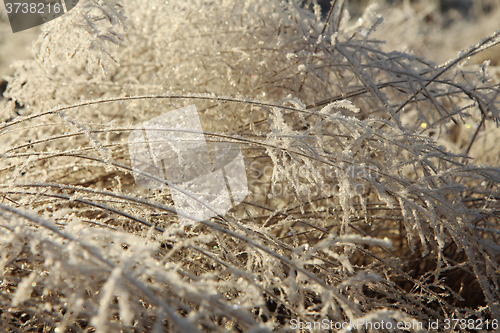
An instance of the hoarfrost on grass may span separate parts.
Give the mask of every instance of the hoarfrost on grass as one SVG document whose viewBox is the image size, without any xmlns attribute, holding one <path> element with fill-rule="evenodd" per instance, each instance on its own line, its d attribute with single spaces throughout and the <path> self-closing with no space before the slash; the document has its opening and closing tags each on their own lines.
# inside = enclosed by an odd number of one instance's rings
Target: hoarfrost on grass
<svg viewBox="0 0 500 333">
<path fill-rule="evenodd" d="M 107 1 L 84 0 L 67 15 L 46 25 L 34 49 L 34 59 L 16 63 L 2 102 L 0 130 L 0 269 L 8 287 L 2 287 L 3 325 L 20 326 L 19 315 L 29 315 L 31 327 L 56 327 L 61 331 L 95 329 L 101 332 L 133 329 L 139 331 L 285 331 L 291 318 L 312 321 L 319 317 L 339 322 L 354 320 L 426 322 L 446 318 L 499 318 L 498 253 L 499 154 L 495 147 L 488 147 L 496 156 L 480 152 L 484 143 L 493 141 L 498 115 L 499 92 L 493 66 L 467 66 L 463 60 L 499 43 L 495 33 L 440 67 L 406 52 L 384 52 L 372 35 L 382 22 L 371 5 L 360 20 L 349 21 L 342 1 L 338 1 L 325 22 L 315 0 L 310 11 L 297 1 Z M 229 211 L 190 226 L 181 226 L 167 188 L 143 189 L 135 184 L 127 139 L 137 126 L 166 113 L 195 103 L 208 146 L 223 142 L 240 145 L 246 165 L 249 193 L 243 202 Z M 11 117 L 17 105 L 24 107 L 22 116 Z M 145 173 L 153 181 L 166 183 L 164 179 Z M 182 129 L 173 123 L 171 136 Z M 209 202 L 196 202 L 211 210 Z"/>
</svg>

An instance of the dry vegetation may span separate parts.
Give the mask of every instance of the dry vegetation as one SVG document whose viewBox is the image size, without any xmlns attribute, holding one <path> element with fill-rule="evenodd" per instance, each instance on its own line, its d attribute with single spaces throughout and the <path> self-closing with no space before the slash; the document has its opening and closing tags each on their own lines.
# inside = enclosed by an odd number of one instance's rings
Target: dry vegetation
<svg viewBox="0 0 500 333">
<path fill-rule="evenodd" d="M 219 1 L 80 0 L 79 6 L 66 15 L 45 25 L 33 49 L 33 59 L 15 63 L 0 108 L 0 330 L 8 332 L 246 332 L 295 331 L 289 320 L 343 322 L 353 320 L 424 322 L 451 319 L 500 319 L 499 164 L 499 101 L 498 69 L 490 64 L 473 62 L 498 44 L 500 35 L 493 33 L 440 66 L 399 47 L 394 52 L 380 41 L 391 40 L 408 16 L 424 31 L 427 16 L 409 7 L 394 7 L 385 26 L 373 5 L 367 8 L 360 20 L 349 20 L 343 0 L 335 0 L 332 9 L 323 14 L 313 0 L 306 9 L 294 0 Z M 244 154 L 250 193 L 242 203 L 226 214 L 188 226 L 180 226 L 168 190 L 145 190 L 135 185 L 127 141 L 129 134 L 141 123 L 169 111 L 195 103 L 208 141 L 237 143 Z M 421 44 L 433 34 L 420 31 L 413 37 Z"/>
</svg>

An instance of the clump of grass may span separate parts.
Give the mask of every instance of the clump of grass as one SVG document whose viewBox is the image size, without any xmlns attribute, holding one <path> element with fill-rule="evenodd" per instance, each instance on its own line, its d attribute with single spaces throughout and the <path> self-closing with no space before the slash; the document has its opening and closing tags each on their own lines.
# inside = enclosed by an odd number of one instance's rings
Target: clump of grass
<svg viewBox="0 0 500 333">
<path fill-rule="evenodd" d="M 4 96 L 3 114 L 13 114 L 16 104 L 24 107 L 22 115 L 0 124 L 0 156 L 1 308 L 2 324 L 6 329 L 52 329 L 87 332 L 100 331 L 260 332 L 291 329 L 291 320 L 344 322 L 359 319 L 426 323 L 438 319 L 500 318 L 498 283 L 499 269 L 498 206 L 500 174 L 496 164 L 480 165 L 469 157 L 485 127 L 498 123 L 499 86 L 486 65 L 471 68 L 463 61 L 499 43 L 497 32 L 440 67 L 406 52 L 382 52 L 371 34 L 382 21 L 371 6 L 357 23 L 349 22 L 342 0 L 335 1 L 325 20 L 315 1 L 305 5 L 292 1 L 179 2 L 149 1 L 86 1 L 62 18 L 48 23 L 34 48 L 34 59 L 17 63 Z M 168 190 L 144 190 L 135 185 L 127 143 L 128 135 L 141 123 L 169 111 L 192 104 L 197 106 L 207 141 L 238 143 L 245 157 L 250 195 L 230 212 L 190 226 L 179 225 Z M 450 128 L 471 125 L 464 145 L 445 148 L 436 142 L 451 135 Z"/>
</svg>

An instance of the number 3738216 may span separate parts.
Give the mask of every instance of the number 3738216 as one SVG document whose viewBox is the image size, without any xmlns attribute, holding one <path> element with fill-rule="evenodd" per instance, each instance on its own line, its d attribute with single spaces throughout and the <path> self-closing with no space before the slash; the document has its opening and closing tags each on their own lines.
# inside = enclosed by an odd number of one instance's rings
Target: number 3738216
<svg viewBox="0 0 500 333">
<path fill-rule="evenodd" d="M 14 3 L 5 3 L 7 14 L 19 14 L 21 13 L 26 14 L 30 13 L 31 14 L 60 13 L 62 9 L 61 4 L 57 3 L 29 3 L 18 2 Z"/>
</svg>

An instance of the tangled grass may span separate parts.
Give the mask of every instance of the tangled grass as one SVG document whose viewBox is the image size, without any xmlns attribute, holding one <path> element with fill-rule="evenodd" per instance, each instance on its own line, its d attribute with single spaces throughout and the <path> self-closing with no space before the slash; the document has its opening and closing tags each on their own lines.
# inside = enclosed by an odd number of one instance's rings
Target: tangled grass
<svg viewBox="0 0 500 333">
<path fill-rule="evenodd" d="M 497 68 L 467 65 L 466 60 L 500 43 L 497 32 L 440 66 L 406 52 L 384 52 L 371 34 L 381 22 L 372 5 L 356 23 L 350 22 L 342 0 L 335 0 L 325 20 L 314 0 L 304 6 L 294 0 L 214 1 L 111 1 L 83 0 L 68 14 L 47 24 L 34 48 L 34 59 L 17 63 L 4 95 L 0 127 L 0 273 L 0 327 L 6 331 L 69 332 L 225 332 L 301 331 L 291 325 L 292 321 L 311 322 L 326 319 L 339 323 L 353 321 L 424 323 L 436 320 L 491 320 L 499 318 L 499 170 L 494 129 L 500 119 Z M 249 196 L 226 214 L 188 226 L 180 225 L 168 190 L 145 190 L 135 185 L 127 141 L 128 135 L 141 123 L 169 111 L 195 103 L 208 141 L 238 143 L 246 160 Z"/>
</svg>

